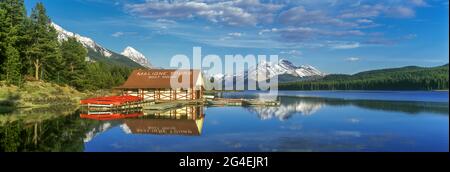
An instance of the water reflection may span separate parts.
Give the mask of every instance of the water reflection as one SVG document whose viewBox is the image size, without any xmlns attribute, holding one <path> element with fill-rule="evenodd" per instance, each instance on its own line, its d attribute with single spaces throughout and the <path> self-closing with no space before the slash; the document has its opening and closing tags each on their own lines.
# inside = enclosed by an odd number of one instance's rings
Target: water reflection
<svg viewBox="0 0 450 172">
<path fill-rule="evenodd" d="M 189 106 L 162 112 L 151 112 L 147 113 L 144 117 L 139 118 L 125 119 L 124 122 L 123 127 L 127 133 L 134 134 L 144 134 L 167 135 L 173 135 L 196 136 L 201 136 L 204 120 L 204 116 L 205 118 L 203 107 L 195 106 Z"/>
<path fill-rule="evenodd" d="M 101 125 L 104 122 L 89 120 L 84 120 L 73 114 L 78 114 L 76 107 L 66 106 L 55 106 L 57 107 L 52 107 L 29 109 L 20 109 L 11 114 L 6 114 L 0 115 L 0 152 L 4 151 L 9 152 L 79 152 L 84 150 L 84 144 L 83 139 L 88 132 L 94 128 Z"/>
<path fill-rule="evenodd" d="M 97 120 L 120 120 L 121 124 L 120 126 L 123 131 L 128 134 L 142 134 L 165 135 L 175 135 L 196 136 L 200 136 L 202 131 L 205 116 L 204 111 L 204 107 L 198 106 L 188 106 L 184 107 L 162 111 L 140 111 L 126 112 L 128 111 L 120 112 L 87 112 L 80 115 L 81 118 Z M 98 129 L 94 128 L 91 132 L 87 134 L 87 138 L 85 140 L 89 141 L 99 133 L 96 131 L 104 132 L 112 126 L 107 123 L 102 128 Z"/>
<path fill-rule="evenodd" d="M 352 100 L 333 98 L 305 97 L 282 96 L 278 98 L 281 100 L 281 106 L 277 107 L 248 107 L 249 111 L 256 114 L 262 120 L 266 120 L 276 118 L 282 121 L 287 120 L 297 114 L 304 116 L 309 116 L 313 115 L 322 108 L 329 106 L 354 106 L 365 109 L 389 112 L 401 112 L 413 115 L 423 113 L 431 113 L 445 115 L 449 115 L 449 110 L 448 103 L 430 102 L 420 102 L 398 101 L 389 101 L 367 100 Z"/>
<path fill-rule="evenodd" d="M 118 119 L 134 118 L 139 117 L 144 115 L 145 114 L 141 111 L 120 111 L 116 112 L 84 112 L 80 114 L 80 118 L 86 119 L 90 119 L 103 121 L 120 120 Z"/>
<path fill-rule="evenodd" d="M 0 151 L 39 152 L 49 152 L 110 151 L 403 151 L 448 151 L 448 102 L 441 103 L 437 102 L 364 100 L 353 100 L 334 98 L 280 96 L 281 106 L 277 107 L 208 107 L 190 106 L 165 111 L 91 112 L 79 112 L 76 107 L 58 107 L 31 109 L 21 109 L 9 114 L 0 115 Z M 209 120 L 204 120 L 207 115 Z"/>
</svg>

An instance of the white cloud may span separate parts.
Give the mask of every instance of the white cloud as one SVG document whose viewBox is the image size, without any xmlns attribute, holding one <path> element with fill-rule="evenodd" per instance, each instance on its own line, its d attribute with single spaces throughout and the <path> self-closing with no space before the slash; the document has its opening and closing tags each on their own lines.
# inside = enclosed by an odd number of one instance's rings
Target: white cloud
<svg viewBox="0 0 450 172">
<path fill-rule="evenodd" d="M 233 33 L 228 33 L 228 36 L 233 37 L 239 37 L 243 36 L 243 33 L 239 32 L 231 32 Z"/>
<path fill-rule="evenodd" d="M 359 48 L 361 46 L 359 42 L 333 42 L 329 44 L 329 48 L 330 47 L 333 49 L 352 49 Z"/>
<path fill-rule="evenodd" d="M 356 57 L 348 57 L 350 58 L 346 58 L 345 61 L 352 62 L 360 61 L 360 58 Z"/>
<path fill-rule="evenodd" d="M 412 5 L 420 7 L 428 7 L 429 6 L 427 2 L 424 0 L 409 0 Z"/>
<path fill-rule="evenodd" d="M 353 37 L 363 36 L 366 34 L 365 33 L 359 30 L 327 30 L 309 27 L 290 27 L 286 28 L 274 28 L 270 30 L 261 30 L 258 35 L 262 35 L 266 33 L 278 33 L 280 37 L 283 41 L 292 42 L 302 42 L 320 39 L 332 38 Z"/>
<path fill-rule="evenodd" d="M 296 1 L 283 0 L 279 1 L 253 0 L 180 0 L 176 1 L 170 0 L 147 0 L 138 2 L 134 1 L 123 2 L 125 11 L 145 21 L 149 18 L 153 23 L 151 29 L 164 33 L 189 32 L 188 34 L 203 34 L 201 40 L 217 40 L 221 46 L 226 43 L 235 44 L 231 41 L 239 40 L 243 43 L 255 41 L 259 43 L 265 40 L 270 43 L 277 42 L 281 45 L 293 45 L 285 49 L 296 47 L 325 47 L 333 49 L 351 49 L 373 44 L 384 45 L 389 45 L 399 41 L 385 38 L 384 35 L 374 37 L 370 28 L 379 27 L 387 27 L 380 18 L 393 18 L 402 19 L 415 17 L 417 8 L 429 6 L 425 0 L 382 0 L 378 1 L 358 0 L 341 1 L 337 0 L 326 0 L 316 1 L 312 0 Z M 214 32 L 212 28 L 229 26 L 250 27 L 260 30 L 254 33 L 257 38 L 253 37 L 251 32 L 246 31 L 246 35 L 240 32 L 217 32 L 209 34 L 203 31 Z M 190 31 L 179 26 L 195 20 L 207 21 L 205 25 L 197 27 L 198 31 Z M 403 40 L 414 37 L 410 35 Z M 388 28 L 381 31 L 389 32 Z M 197 29 L 193 26 L 188 29 Z M 220 34 L 224 37 L 216 37 Z M 235 45 L 245 45 L 239 43 Z"/>
<path fill-rule="evenodd" d="M 360 23 L 373 23 L 373 21 L 368 19 L 358 19 L 357 22 Z"/>
<path fill-rule="evenodd" d="M 303 6 L 299 6 L 290 9 L 281 13 L 279 17 L 280 22 L 281 22 L 286 25 L 301 26 L 320 24 L 321 25 L 329 25 L 343 27 L 354 27 L 358 26 L 358 24 L 353 22 L 349 22 L 329 15 L 323 10 L 308 10 L 304 7 Z"/>
<path fill-rule="evenodd" d="M 301 51 L 297 50 L 291 50 L 289 51 L 281 51 L 280 54 L 284 54 L 292 56 L 301 56 L 303 53 Z"/>
<path fill-rule="evenodd" d="M 157 19 L 156 22 L 162 24 L 176 24 L 177 22 L 173 20 L 165 19 Z"/>
<path fill-rule="evenodd" d="M 197 17 L 202 18 L 215 23 L 224 23 L 228 25 L 255 25 L 258 23 L 263 23 L 272 22 L 273 14 L 282 7 L 281 5 L 261 3 L 257 0 L 218 1 L 208 1 L 204 0 L 192 1 L 154 1 L 150 0 L 143 3 L 131 4 L 125 5 L 125 9 L 130 13 L 141 17 L 154 19 L 161 18 L 184 19 Z"/>
<path fill-rule="evenodd" d="M 386 9 L 386 14 L 390 16 L 390 17 L 399 18 L 408 18 L 415 17 L 415 10 L 412 9 L 412 8 L 404 6 L 396 6 L 398 7 L 393 7 Z"/>
<path fill-rule="evenodd" d="M 134 34 L 134 36 L 138 34 L 135 32 L 124 32 L 118 31 L 120 32 L 116 32 L 111 35 L 112 36 L 117 38 L 125 36 L 133 36 Z"/>
<path fill-rule="evenodd" d="M 122 32 L 115 32 L 117 33 L 113 33 L 112 36 L 118 38 L 116 37 L 120 37 L 124 35 L 124 33 Z"/>
</svg>

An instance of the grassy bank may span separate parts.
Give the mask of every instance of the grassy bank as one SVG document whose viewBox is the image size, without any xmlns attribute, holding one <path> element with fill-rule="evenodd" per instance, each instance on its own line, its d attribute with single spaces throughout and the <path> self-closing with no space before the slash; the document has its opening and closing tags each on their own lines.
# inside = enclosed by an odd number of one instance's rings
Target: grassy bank
<svg viewBox="0 0 450 172">
<path fill-rule="evenodd" d="M 77 105 L 81 99 L 98 95 L 103 95 L 110 94 L 110 91 L 86 92 L 81 92 L 69 86 L 61 85 L 39 81 L 37 82 L 25 82 L 21 87 L 6 84 L 5 82 L 0 82 L 0 106 L 3 111 L 8 111 L 9 109 L 26 108 L 46 107 L 50 106 L 73 105 Z"/>
</svg>

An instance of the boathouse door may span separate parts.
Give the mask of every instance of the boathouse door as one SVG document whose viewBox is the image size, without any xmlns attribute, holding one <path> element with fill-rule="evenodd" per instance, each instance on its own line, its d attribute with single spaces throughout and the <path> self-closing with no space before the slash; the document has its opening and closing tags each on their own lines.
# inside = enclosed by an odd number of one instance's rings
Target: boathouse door
<svg viewBox="0 0 450 172">
<path fill-rule="evenodd" d="M 197 100 L 202 98 L 200 97 L 201 95 L 201 91 L 199 90 L 197 90 L 195 96 L 196 101 Z"/>
</svg>

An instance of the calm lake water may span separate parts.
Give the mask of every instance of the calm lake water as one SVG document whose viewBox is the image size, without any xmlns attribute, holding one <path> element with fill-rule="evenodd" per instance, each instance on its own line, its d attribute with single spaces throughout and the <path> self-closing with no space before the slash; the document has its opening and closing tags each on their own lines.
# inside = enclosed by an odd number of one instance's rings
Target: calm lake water
<svg viewBox="0 0 450 172">
<path fill-rule="evenodd" d="M 19 120 L 15 122 L 0 125 L 2 144 L 0 150 L 7 151 L 72 151 L 103 152 L 144 151 L 148 152 L 207 151 L 221 152 L 226 151 L 261 151 L 265 152 L 280 151 L 292 151 L 296 152 L 311 151 L 324 151 L 328 152 L 349 151 L 449 151 L 449 111 L 448 92 L 376 92 L 358 91 L 336 92 L 324 91 L 316 92 L 282 91 L 278 98 L 282 103 L 280 107 L 186 107 L 162 113 L 148 112 L 128 112 L 138 117 L 117 116 L 118 119 L 82 119 L 78 111 L 62 117 L 57 117 L 37 122 Z M 260 92 L 244 92 L 242 93 L 225 93 L 222 97 L 245 97 L 254 98 L 259 97 Z M 4 117 L 0 116 L 0 120 L 12 119 Z M 29 113 L 44 113 L 41 111 Z"/>
</svg>

